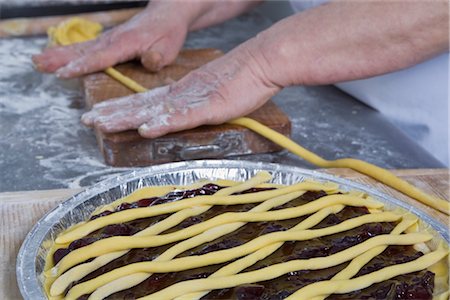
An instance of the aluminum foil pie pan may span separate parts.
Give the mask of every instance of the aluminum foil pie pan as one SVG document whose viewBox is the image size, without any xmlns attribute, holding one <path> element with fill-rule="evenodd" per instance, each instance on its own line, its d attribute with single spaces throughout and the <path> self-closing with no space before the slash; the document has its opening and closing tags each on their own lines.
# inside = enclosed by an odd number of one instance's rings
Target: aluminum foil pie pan
<svg viewBox="0 0 450 300">
<path fill-rule="evenodd" d="M 439 240 L 444 240 L 450 244 L 449 232 L 446 225 L 439 222 L 419 209 L 364 185 L 330 175 L 318 172 L 285 165 L 244 161 L 218 160 L 202 160 L 164 164 L 140 169 L 102 181 L 83 191 L 60 204 L 41 218 L 27 236 L 21 247 L 17 258 L 16 273 L 19 288 L 24 299 L 46 299 L 42 285 L 42 272 L 49 247 L 58 234 L 75 223 L 86 220 L 97 207 L 109 203 L 145 186 L 158 185 L 189 185 L 201 179 L 226 179 L 240 181 L 246 180 L 255 175 L 258 171 L 265 170 L 271 172 L 273 178 L 271 182 L 281 184 L 292 184 L 308 178 L 318 181 L 329 181 L 339 184 L 341 190 L 360 190 L 372 196 L 385 204 L 386 209 L 394 209 L 399 207 L 420 217 L 421 221 L 421 228 L 430 232 Z"/>
</svg>

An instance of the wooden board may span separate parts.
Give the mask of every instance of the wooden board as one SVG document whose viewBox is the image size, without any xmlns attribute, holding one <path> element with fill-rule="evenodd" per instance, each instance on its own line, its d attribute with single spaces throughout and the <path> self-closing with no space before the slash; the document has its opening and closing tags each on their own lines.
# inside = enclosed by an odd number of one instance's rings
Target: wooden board
<svg viewBox="0 0 450 300">
<path fill-rule="evenodd" d="M 113 134 L 105 134 L 96 130 L 97 141 L 107 164 L 115 166 L 144 166 L 158 163 L 205 158 L 220 158 L 236 155 L 271 152 L 282 150 L 279 146 L 245 128 L 229 124 L 216 126 L 202 126 L 198 128 L 168 135 L 154 139 L 141 138 L 136 130 L 129 131 Z M 168 84 L 181 78 L 189 72 L 207 62 L 222 55 L 220 51 L 213 49 L 193 49 L 182 51 L 174 64 L 163 69 L 157 73 L 151 73 L 143 68 L 138 62 L 119 65 L 117 69 L 149 89 Z M 86 101 L 88 107 L 92 107 L 95 103 L 132 94 L 133 92 L 104 73 L 98 73 L 86 76 L 83 81 Z M 285 135 L 290 136 L 291 125 L 288 117 L 270 100 L 269 102 L 249 116 Z"/>
<path fill-rule="evenodd" d="M 0 299 L 21 299 L 17 285 L 15 276 L 15 263 L 17 254 L 22 243 L 26 235 L 40 218 L 48 211 L 64 200 L 81 191 L 80 189 L 65 189 L 61 190 L 35 191 L 20 192 L 0 193 L 0 284 Z M 424 170 L 398 170 L 393 172 L 402 178 L 430 193 L 448 200 L 449 198 L 449 173 L 448 169 L 426 169 Z M 432 216 L 444 224 L 449 224 L 449 217 L 437 211 L 427 207 L 367 177 L 348 169 L 328 169 L 323 171 L 359 182 L 368 186 L 372 186 L 385 193 L 393 196 L 410 204 L 425 210 Z"/>
</svg>

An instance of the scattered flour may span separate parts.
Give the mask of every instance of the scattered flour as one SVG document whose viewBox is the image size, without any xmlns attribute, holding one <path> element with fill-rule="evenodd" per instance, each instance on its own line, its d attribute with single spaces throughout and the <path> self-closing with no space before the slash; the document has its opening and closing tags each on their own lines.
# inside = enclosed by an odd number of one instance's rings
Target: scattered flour
<svg viewBox="0 0 450 300">
<path fill-rule="evenodd" d="M 40 52 L 47 42 L 46 37 L 35 37 L 31 38 L 0 39 L 0 170 L 8 170 L 0 173 L 0 191 L 13 191 L 87 186 L 114 174 L 130 170 L 126 168 L 115 168 L 105 165 L 97 145 L 93 131 L 81 125 L 80 118 L 85 111 L 81 86 L 78 80 L 63 81 L 50 74 L 42 74 L 35 71 L 31 61 L 31 56 Z M 221 25 L 193 33 L 189 36 L 186 46 L 191 48 L 212 47 L 227 51 L 243 42 L 271 24 L 269 20 L 255 11 Z M 48 3 L 53 1 L 41 0 L 0 0 L 0 4 L 21 5 Z"/>
</svg>

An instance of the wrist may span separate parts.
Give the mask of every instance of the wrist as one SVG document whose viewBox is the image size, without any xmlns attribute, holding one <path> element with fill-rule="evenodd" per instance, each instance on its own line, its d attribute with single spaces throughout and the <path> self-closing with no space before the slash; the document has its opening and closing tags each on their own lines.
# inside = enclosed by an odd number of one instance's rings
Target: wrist
<svg viewBox="0 0 450 300">
<path fill-rule="evenodd" d="M 262 73 L 265 77 L 264 79 L 268 84 L 282 88 L 289 86 L 293 84 L 290 79 L 292 71 L 292 65 L 289 60 L 290 52 L 292 52 L 292 43 L 276 30 L 277 29 L 273 26 L 262 32 L 247 42 L 250 55 L 257 64 Z"/>
<path fill-rule="evenodd" d="M 166 20 L 170 22 L 175 22 L 184 24 L 186 28 L 190 28 L 193 23 L 200 17 L 211 9 L 217 4 L 213 1 L 195 0 L 174 1 L 170 0 L 152 0 L 147 6 L 146 11 L 151 14 L 155 16 L 162 21 Z"/>
</svg>

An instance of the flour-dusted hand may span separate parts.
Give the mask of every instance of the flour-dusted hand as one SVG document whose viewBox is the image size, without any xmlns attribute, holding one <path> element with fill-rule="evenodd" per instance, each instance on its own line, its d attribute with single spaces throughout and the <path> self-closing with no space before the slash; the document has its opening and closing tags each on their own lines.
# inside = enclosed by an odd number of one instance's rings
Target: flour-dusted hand
<svg viewBox="0 0 450 300">
<path fill-rule="evenodd" d="M 251 40 L 222 57 L 190 73 L 179 81 L 172 84 L 143 93 L 108 101 L 95 105 L 91 111 L 83 115 L 82 119 L 83 123 L 89 126 L 94 126 L 104 132 L 117 132 L 132 129 L 139 129 L 139 133 L 144 137 L 153 138 L 169 133 L 192 128 L 205 124 L 221 124 L 230 119 L 247 114 L 261 106 L 280 89 L 267 76 L 268 66 L 259 52 L 254 52 L 256 40 Z"/>
<path fill-rule="evenodd" d="M 170 17 L 170 5 L 157 2 L 125 23 L 108 31 L 95 40 L 63 47 L 48 48 L 41 54 L 33 57 L 33 61 L 38 69 L 45 72 L 56 72 L 59 77 L 68 78 L 105 69 L 118 63 L 141 57 L 146 67 L 155 71 L 172 62 L 176 57 L 184 42 L 188 28 L 188 15 L 177 18 Z"/>
<path fill-rule="evenodd" d="M 48 48 L 41 54 L 33 56 L 33 62 L 38 70 L 44 72 L 55 72 L 60 78 L 71 78 L 98 71 L 132 59 L 139 58 L 144 66 L 151 71 L 157 71 L 174 61 L 184 43 L 188 31 L 195 30 L 218 23 L 235 16 L 255 5 L 259 1 L 221 1 L 217 0 L 209 1 L 200 0 L 168 1 L 155 0 L 150 2 L 146 9 L 125 23 L 107 31 L 95 40 L 68 46 Z"/>
</svg>

